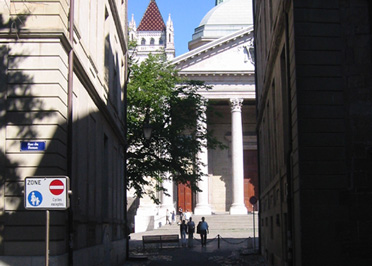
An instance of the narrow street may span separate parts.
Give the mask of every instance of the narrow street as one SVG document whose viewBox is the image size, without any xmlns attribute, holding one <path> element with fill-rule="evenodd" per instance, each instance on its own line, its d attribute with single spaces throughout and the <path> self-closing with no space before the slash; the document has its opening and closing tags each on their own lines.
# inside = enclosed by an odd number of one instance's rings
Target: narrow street
<svg viewBox="0 0 372 266">
<path fill-rule="evenodd" d="M 179 227 L 177 223 L 170 225 L 166 225 L 158 229 L 141 233 L 135 233 L 131 234 L 130 247 L 130 258 L 125 265 L 223 265 L 242 265 L 263 266 L 265 265 L 263 257 L 257 254 L 253 246 L 253 215 L 239 216 L 222 215 L 205 216 L 210 229 L 206 248 L 201 246 L 200 237 L 198 234 L 194 234 L 193 248 L 185 247 L 176 243 L 163 244 L 162 248 L 157 244 L 147 244 L 143 248 L 142 235 L 158 235 L 179 234 Z M 194 215 L 193 219 L 197 225 L 201 217 Z M 256 239 L 258 230 L 256 227 Z M 255 225 L 258 225 L 256 220 Z"/>
</svg>

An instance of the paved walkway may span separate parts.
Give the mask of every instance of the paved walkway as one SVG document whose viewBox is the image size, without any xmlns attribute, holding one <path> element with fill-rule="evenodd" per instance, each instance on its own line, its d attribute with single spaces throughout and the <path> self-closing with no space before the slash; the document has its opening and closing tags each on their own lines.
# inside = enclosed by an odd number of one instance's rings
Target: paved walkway
<svg viewBox="0 0 372 266">
<path fill-rule="evenodd" d="M 179 228 L 177 224 L 163 226 L 162 228 L 141 233 L 131 234 L 130 246 L 130 258 L 125 265 L 133 266 L 148 265 L 162 265 L 160 266 L 175 265 L 180 266 L 185 265 L 194 266 L 201 265 L 205 266 L 238 265 L 265 266 L 264 259 L 253 249 L 253 228 L 248 228 L 237 225 L 245 219 L 252 219 L 248 216 L 242 217 L 235 217 L 234 219 L 239 222 L 232 221 L 226 216 L 217 217 L 213 216 L 206 216 L 206 221 L 209 222 L 211 228 L 206 247 L 201 247 L 200 236 L 195 234 L 192 248 L 179 246 L 177 243 L 163 245 L 163 249 L 156 244 L 147 244 L 143 249 L 142 240 L 142 235 L 171 234 L 178 234 Z M 196 225 L 200 217 L 194 217 Z M 213 231 L 211 225 L 216 228 L 221 228 Z M 221 235 L 216 231 L 222 231 Z M 227 236 L 224 239 L 223 235 Z"/>
</svg>

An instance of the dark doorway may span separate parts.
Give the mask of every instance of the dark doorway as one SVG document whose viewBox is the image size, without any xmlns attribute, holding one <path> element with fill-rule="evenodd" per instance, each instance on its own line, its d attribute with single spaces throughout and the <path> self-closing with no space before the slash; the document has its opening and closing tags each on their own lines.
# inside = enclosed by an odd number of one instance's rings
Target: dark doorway
<svg viewBox="0 0 372 266">
<path fill-rule="evenodd" d="M 257 154 L 257 150 L 244 150 L 244 199 L 245 205 L 249 212 L 253 211 L 253 207 L 249 200 L 252 196 L 255 196 L 258 200 L 258 169 Z M 257 211 L 257 208 L 255 208 L 255 211 Z"/>
<path fill-rule="evenodd" d="M 182 208 L 184 212 L 187 211 L 191 212 L 193 211 L 192 196 L 192 191 L 190 187 L 188 185 L 184 184 L 178 184 L 178 209 L 181 208 Z"/>
</svg>

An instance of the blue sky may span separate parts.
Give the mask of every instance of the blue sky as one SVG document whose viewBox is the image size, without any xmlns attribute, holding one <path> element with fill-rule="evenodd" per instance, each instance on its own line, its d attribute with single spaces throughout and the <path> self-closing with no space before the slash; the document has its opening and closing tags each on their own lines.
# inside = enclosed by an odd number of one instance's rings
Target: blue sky
<svg viewBox="0 0 372 266">
<path fill-rule="evenodd" d="M 163 17 L 164 22 L 167 22 L 169 14 L 170 12 L 173 23 L 175 32 L 175 42 L 176 56 L 178 56 L 188 52 L 188 42 L 191 41 L 194 30 L 199 24 L 208 11 L 215 6 L 215 0 L 155 0 Z M 150 0 L 128 0 L 128 19 L 130 21 L 133 13 L 137 26 L 138 26 L 145 12 Z"/>
</svg>

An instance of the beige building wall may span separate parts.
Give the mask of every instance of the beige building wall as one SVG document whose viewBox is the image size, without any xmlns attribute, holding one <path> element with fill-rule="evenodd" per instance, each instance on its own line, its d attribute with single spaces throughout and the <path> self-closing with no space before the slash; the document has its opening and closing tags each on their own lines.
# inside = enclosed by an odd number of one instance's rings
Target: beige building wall
<svg viewBox="0 0 372 266">
<path fill-rule="evenodd" d="M 70 211 L 51 211 L 50 261 L 59 265 L 68 265 L 72 262 L 76 265 L 100 265 L 110 263 L 116 266 L 124 261 L 126 240 L 125 224 L 124 151 L 123 102 L 124 98 L 123 89 L 126 72 L 126 1 L 103 0 L 75 1 L 74 40 L 72 45 L 69 40 L 69 23 L 70 1 L 13 1 L 5 0 L 0 6 L 2 25 L 0 29 L 0 122 L 0 155 L 1 159 L 0 178 L 0 260 L 11 265 L 30 265 L 32 261 L 40 265 L 44 263 L 45 243 L 45 211 L 24 210 L 23 181 L 26 176 L 44 176 L 65 175 L 70 177 L 72 194 Z M 72 120 L 69 121 L 68 101 L 69 79 L 69 52 L 72 46 L 74 58 L 72 86 Z M 46 141 L 46 151 L 26 152 L 20 151 L 20 141 Z M 69 140 L 69 129 L 73 133 Z"/>
</svg>

